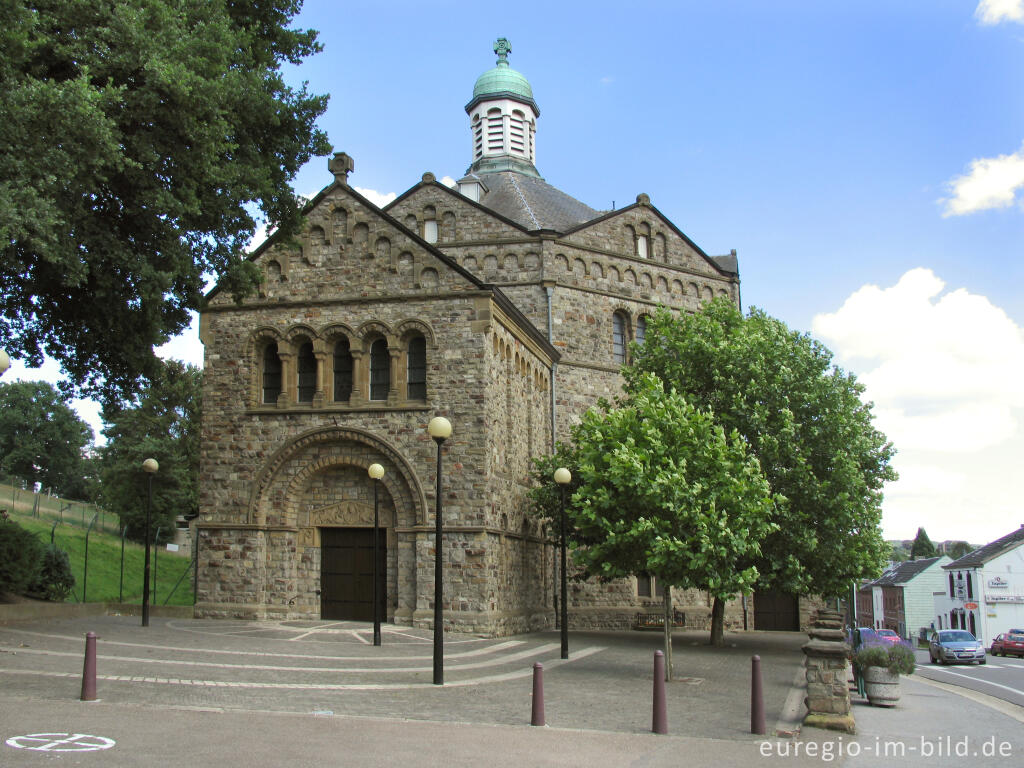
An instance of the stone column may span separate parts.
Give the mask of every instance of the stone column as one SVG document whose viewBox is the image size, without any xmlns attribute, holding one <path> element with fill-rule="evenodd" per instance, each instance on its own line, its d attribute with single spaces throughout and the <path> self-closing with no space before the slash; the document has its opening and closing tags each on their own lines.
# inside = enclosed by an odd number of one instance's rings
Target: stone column
<svg viewBox="0 0 1024 768">
<path fill-rule="evenodd" d="M 855 723 L 852 713 L 848 682 L 849 646 L 846 641 L 840 614 L 833 611 L 819 611 L 812 623 L 809 633 L 810 640 L 802 648 L 806 658 L 807 696 L 805 700 L 808 712 L 804 720 L 804 725 L 851 733 L 855 733 Z"/>
</svg>

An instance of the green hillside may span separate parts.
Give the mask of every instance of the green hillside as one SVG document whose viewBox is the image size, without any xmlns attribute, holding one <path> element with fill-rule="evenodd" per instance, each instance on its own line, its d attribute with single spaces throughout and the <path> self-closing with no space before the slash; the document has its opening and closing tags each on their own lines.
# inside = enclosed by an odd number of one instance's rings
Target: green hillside
<svg viewBox="0 0 1024 768">
<path fill-rule="evenodd" d="M 68 553 L 76 584 L 68 602 L 82 602 L 84 585 L 88 602 L 118 602 L 121 567 L 121 539 L 119 535 L 94 528 L 89 535 L 88 579 L 86 583 L 84 576 L 86 527 L 76 524 L 36 518 L 20 513 L 13 513 L 10 518 L 24 528 L 33 532 L 45 543 L 49 543 L 52 529 L 55 544 Z M 191 561 L 189 557 L 166 551 L 161 544 L 151 555 L 151 572 L 155 567 L 156 593 L 149 596 L 152 605 L 193 605 Z M 138 544 L 125 541 L 123 589 L 123 602 L 141 604 L 144 561 L 144 548 Z M 170 595 L 177 583 L 177 589 Z"/>
</svg>

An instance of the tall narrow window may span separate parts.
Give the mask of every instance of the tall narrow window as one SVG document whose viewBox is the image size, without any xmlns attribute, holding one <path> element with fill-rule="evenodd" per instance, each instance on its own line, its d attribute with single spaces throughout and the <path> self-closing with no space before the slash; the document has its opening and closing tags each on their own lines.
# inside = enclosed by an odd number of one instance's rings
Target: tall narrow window
<svg viewBox="0 0 1024 768">
<path fill-rule="evenodd" d="M 416 336 L 410 339 L 408 347 L 407 369 L 408 373 L 407 386 L 407 396 L 409 400 L 426 400 L 426 344 L 424 336 Z"/>
<path fill-rule="evenodd" d="M 638 344 L 642 345 L 645 340 L 647 320 L 646 316 L 641 315 L 637 320 L 636 329 L 636 340 Z"/>
<path fill-rule="evenodd" d="M 423 239 L 432 244 L 438 242 L 438 224 L 436 210 L 433 206 L 426 206 L 423 212 L 424 220 Z"/>
<path fill-rule="evenodd" d="M 648 258 L 648 238 L 644 235 L 638 235 L 636 241 L 636 253 L 639 258 Z"/>
<path fill-rule="evenodd" d="M 640 597 L 652 597 L 652 577 L 648 574 L 639 574 L 636 576 L 637 588 L 637 595 Z"/>
<path fill-rule="evenodd" d="M 264 349 L 263 357 L 262 388 L 262 403 L 267 404 L 276 404 L 281 391 L 281 385 L 282 367 L 276 343 L 270 343 Z"/>
<path fill-rule="evenodd" d="M 351 396 L 353 381 L 353 359 L 351 353 L 349 339 L 341 339 L 336 345 L 334 353 L 334 395 L 333 399 L 337 402 L 347 402 Z"/>
<path fill-rule="evenodd" d="M 370 399 L 378 401 L 387 400 L 390 383 L 390 358 L 387 341 L 383 339 L 378 339 L 371 345 L 370 360 Z"/>
<path fill-rule="evenodd" d="M 966 581 L 967 597 L 970 601 L 974 597 L 973 592 L 973 587 L 972 576 L 969 571 L 966 575 Z"/>
<path fill-rule="evenodd" d="M 312 343 L 306 342 L 300 346 L 297 361 L 297 370 L 298 380 L 297 393 L 299 402 L 312 402 L 316 391 L 317 377 L 317 362 L 313 352 Z"/>
<path fill-rule="evenodd" d="M 626 340 L 625 319 L 621 313 L 617 312 L 613 314 L 613 359 L 616 364 L 624 364 L 626 361 Z"/>
</svg>

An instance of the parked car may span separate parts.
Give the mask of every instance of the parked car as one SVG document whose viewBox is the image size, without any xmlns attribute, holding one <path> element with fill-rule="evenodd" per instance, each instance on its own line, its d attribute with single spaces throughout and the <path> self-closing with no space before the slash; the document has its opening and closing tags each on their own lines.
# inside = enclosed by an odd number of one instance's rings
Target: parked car
<svg viewBox="0 0 1024 768">
<path fill-rule="evenodd" d="M 969 631 L 957 629 L 950 629 L 937 631 L 932 633 L 929 645 L 929 654 L 931 663 L 953 663 L 960 662 L 967 663 L 976 662 L 981 665 L 986 664 L 986 651 L 984 645 Z"/>
<path fill-rule="evenodd" d="M 1011 630 L 1011 632 L 999 634 L 993 641 L 991 651 L 993 656 L 1003 656 L 1012 655 L 1024 657 L 1024 633 L 1016 632 Z"/>
<path fill-rule="evenodd" d="M 901 640 L 900 636 L 895 631 L 888 629 L 878 629 L 875 634 L 880 639 L 891 644 L 898 644 Z"/>
</svg>

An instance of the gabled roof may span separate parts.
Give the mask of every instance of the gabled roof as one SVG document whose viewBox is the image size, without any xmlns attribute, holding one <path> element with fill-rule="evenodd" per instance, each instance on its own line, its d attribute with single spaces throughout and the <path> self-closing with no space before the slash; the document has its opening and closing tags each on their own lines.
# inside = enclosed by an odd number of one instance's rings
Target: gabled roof
<svg viewBox="0 0 1024 768">
<path fill-rule="evenodd" d="M 373 211 L 391 226 L 400 231 L 452 270 L 464 278 L 476 288 L 491 293 L 495 301 L 515 323 L 543 349 L 553 361 L 557 362 L 560 358 L 560 354 L 547 338 L 504 293 L 498 286 L 484 282 L 446 254 L 414 232 L 349 186 L 336 181 L 323 189 L 303 207 L 303 214 L 309 213 L 323 200 L 332 189 L 339 187 L 365 207 Z M 253 262 L 275 243 L 279 237 L 273 233 L 259 247 L 249 254 L 248 259 Z M 218 284 L 206 296 L 207 301 L 221 290 Z"/>
<path fill-rule="evenodd" d="M 1024 524 L 1018 529 L 988 544 L 978 548 L 947 565 L 943 566 L 944 569 L 969 568 L 981 567 L 989 561 L 1021 545 L 1024 541 Z"/>
<path fill-rule="evenodd" d="M 582 223 L 563 233 L 570 234 L 642 206 L 650 210 L 668 227 L 685 242 L 716 271 L 725 276 L 732 277 L 738 277 L 738 269 L 735 254 L 729 254 L 728 256 L 712 257 L 706 253 L 655 206 L 650 203 L 649 198 L 645 193 L 637 196 L 637 202 L 625 207 L 604 213 L 596 218 Z"/>
<path fill-rule="evenodd" d="M 946 555 L 936 557 L 912 560 L 902 562 L 896 567 L 885 573 L 879 578 L 870 583 L 870 586 L 885 586 L 902 585 L 909 582 L 933 565 L 943 559 L 949 559 Z"/>
</svg>

